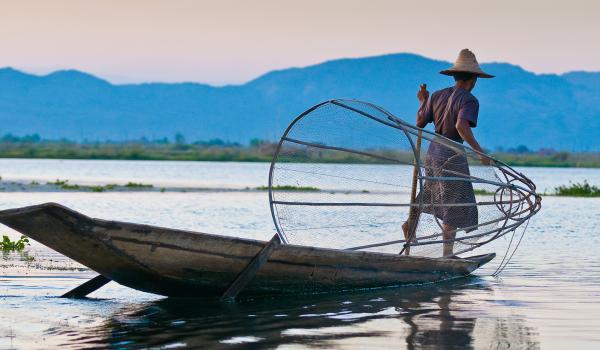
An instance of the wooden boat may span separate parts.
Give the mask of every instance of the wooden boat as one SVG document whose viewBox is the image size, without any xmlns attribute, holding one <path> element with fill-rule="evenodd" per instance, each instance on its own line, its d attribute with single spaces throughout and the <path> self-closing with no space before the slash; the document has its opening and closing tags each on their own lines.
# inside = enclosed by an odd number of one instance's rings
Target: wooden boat
<svg viewBox="0 0 600 350">
<path fill-rule="evenodd" d="M 112 280 L 129 287 L 143 291 L 167 296 L 186 297 L 219 297 L 269 243 L 264 241 L 237 238 L 130 223 L 91 218 L 54 202 L 38 205 L 0 211 L 0 222 L 65 255 L 99 273 L 101 277 L 100 285 Z M 286 293 L 308 293 L 338 291 L 351 289 L 429 283 L 467 275 L 494 258 L 496 254 L 490 254 L 465 258 L 433 258 L 355 251 L 348 251 L 282 244 L 276 244 L 266 262 L 241 292 L 246 295 Z M 98 288 L 93 287 L 82 295 Z"/>
</svg>

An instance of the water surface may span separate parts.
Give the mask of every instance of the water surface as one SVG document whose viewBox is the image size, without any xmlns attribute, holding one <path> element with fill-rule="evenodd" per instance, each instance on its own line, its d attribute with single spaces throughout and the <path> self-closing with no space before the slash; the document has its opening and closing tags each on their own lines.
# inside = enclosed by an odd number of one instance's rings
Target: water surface
<svg viewBox="0 0 600 350">
<path fill-rule="evenodd" d="M 26 255 L 35 257 L 33 261 L 18 253 L 5 254 L 0 261 L 0 348 L 75 348 L 96 347 L 133 348 L 146 347 L 169 348 L 186 347 L 239 348 L 252 347 L 275 348 L 356 348 L 557 349 L 596 349 L 600 347 L 600 259 L 597 254 L 600 248 L 600 199 L 544 197 L 542 210 L 531 222 L 519 250 L 509 266 L 500 277 L 491 277 L 492 268 L 483 269 L 472 277 L 426 286 L 366 290 L 340 294 L 300 295 L 246 299 L 227 304 L 206 300 L 176 300 L 136 291 L 112 282 L 83 300 L 67 300 L 56 297 L 95 275 L 90 270 L 33 241 Z M 234 236 L 268 239 L 274 232 L 265 192 L 209 192 L 195 193 L 60 193 L 0 193 L 0 209 L 55 201 L 94 217 L 144 223 Z M 268 165 L 245 163 L 0 160 L 0 175 L 14 179 L 56 178 L 104 183 L 135 181 L 228 188 L 264 185 Z M 543 188 L 585 179 L 600 184 L 600 171 L 592 169 L 560 169 L 520 168 Z M 16 238 L 19 234 L 1 225 L 0 232 Z"/>
</svg>

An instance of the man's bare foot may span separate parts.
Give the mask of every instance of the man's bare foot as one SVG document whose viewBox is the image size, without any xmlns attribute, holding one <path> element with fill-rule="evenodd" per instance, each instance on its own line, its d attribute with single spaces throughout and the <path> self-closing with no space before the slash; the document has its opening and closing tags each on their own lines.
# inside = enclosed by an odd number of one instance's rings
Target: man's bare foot
<svg viewBox="0 0 600 350">
<path fill-rule="evenodd" d="M 410 246 L 406 245 L 408 244 L 409 235 L 408 228 L 408 221 L 407 221 L 402 224 L 402 229 L 404 234 L 405 240 L 405 247 L 404 251 L 406 256 L 410 255 Z"/>
</svg>

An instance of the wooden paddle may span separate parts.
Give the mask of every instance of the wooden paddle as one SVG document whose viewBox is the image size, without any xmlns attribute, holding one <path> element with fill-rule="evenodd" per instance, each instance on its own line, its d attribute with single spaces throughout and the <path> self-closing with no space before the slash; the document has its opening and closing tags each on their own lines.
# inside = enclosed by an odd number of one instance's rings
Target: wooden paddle
<svg viewBox="0 0 600 350">
<path fill-rule="evenodd" d="M 225 291 L 219 299 L 223 301 L 234 299 L 253 278 L 260 269 L 268 260 L 275 248 L 281 244 L 279 237 L 276 233 L 248 264 L 238 275 Z"/>
<path fill-rule="evenodd" d="M 408 245 L 414 238 L 416 229 L 418 222 L 419 216 L 417 212 L 414 212 L 418 209 L 415 206 L 417 191 L 417 182 L 419 170 L 419 166 L 418 159 L 420 159 L 420 153 L 422 137 L 422 130 L 418 130 L 418 134 L 415 149 L 415 160 L 413 169 L 412 180 L 412 184 L 410 201 L 409 216 L 407 222 L 408 229 L 405 233 L 405 238 L 406 242 L 403 248 L 405 255 L 410 255 L 410 246 Z M 402 254 L 402 251 L 399 253 Z"/>
<path fill-rule="evenodd" d="M 419 128 L 415 148 L 415 160 L 413 165 L 412 184 L 410 201 L 409 216 L 407 222 L 408 230 L 404 234 L 406 243 L 405 244 L 399 253 L 400 255 L 405 252 L 408 256 L 410 253 L 410 247 L 408 243 L 413 240 L 418 222 L 418 217 L 419 213 L 414 211 L 416 210 L 415 205 L 417 193 L 417 184 L 419 169 L 419 165 L 417 161 L 420 157 L 420 152 L 422 140 L 422 130 Z M 389 115 L 388 119 L 397 123 L 398 124 L 402 124 L 401 120 Z M 426 91 L 426 84 L 421 84 L 421 91 Z"/>
<path fill-rule="evenodd" d="M 69 298 L 83 298 L 94 291 L 100 288 L 112 280 L 102 275 L 98 275 L 92 279 L 87 281 L 84 283 L 64 294 L 60 297 Z"/>
</svg>

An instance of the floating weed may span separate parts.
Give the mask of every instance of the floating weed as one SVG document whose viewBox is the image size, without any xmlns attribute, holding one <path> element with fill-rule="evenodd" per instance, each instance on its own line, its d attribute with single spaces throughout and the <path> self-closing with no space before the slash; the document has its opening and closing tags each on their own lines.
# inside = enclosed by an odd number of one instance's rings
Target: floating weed
<svg viewBox="0 0 600 350">
<path fill-rule="evenodd" d="M 20 260 L 28 263 L 35 261 L 35 257 L 31 255 L 28 254 L 28 252 L 22 252 L 20 258 Z"/>
<path fill-rule="evenodd" d="M 63 180 L 57 179 L 53 182 L 47 182 L 48 186 L 49 185 L 59 186 L 61 189 L 70 190 L 77 190 L 81 189 L 81 186 L 76 184 L 68 184 L 69 180 Z"/>
<path fill-rule="evenodd" d="M 63 180 L 57 179 L 53 182 L 47 182 L 48 185 L 62 186 L 67 185 L 68 181 L 69 180 Z"/>
<path fill-rule="evenodd" d="M 108 184 L 106 185 L 101 185 L 85 187 L 84 188 L 88 189 L 93 192 L 101 192 L 113 190 L 117 187 L 119 186 L 115 184 Z"/>
<path fill-rule="evenodd" d="M 151 188 L 154 186 L 150 184 L 146 184 L 130 182 L 124 185 L 111 184 L 101 185 L 85 186 L 87 185 L 70 184 L 68 180 L 62 180 L 58 179 L 53 182 L 47 182 L 47 185 L 51 185 L 60 187 L 60 189 L 69 190 L 78 190 L 96 192 L 101 192 L 113 190 L 120 188 Z M 30 185 L 39 185 L 38 181 L 32 181 Z"/>
<path fill-rule="evenodd" d="M 61 185 L 61 188 L 67 190 L 77 190 L 81 189 L 81 186 L 76 184 L 73 184 L 73 185 L 65 183 L 66 184 Z"/>
<path fill-rule="evenodd" d="M 590 185 L 585 179 L 582 183 L 575 183 L 569 182 L 569 185 L 563 185 L 555 188 L 555 195 L 560 196 L 588 197 L 600 197 L 600 188 L 594 185 Z"/>
<path fill-rule="evenodd" d="M 103 186 L 90 186 L 89 189 L 93 192 L 103 192 L 105 191 L 105 187 Z"/>
<path fill-rule="evenodd" d="M 493 195 L 496 193 L 483 189 L 474 189 L 474 194 L 477 195 Z"/>
<path fill-rule="evenodd" d="M 299 186 L 284 185 L 280 186 L 273 186 L 272 188 L 273 190 L 286 191 L 298 191 L 315 192 L 320 191 L 320 189 L 315 187 L 307 186 Z M 269 190 L 269 186 L 261 186 L 254 188 L 257 190 Z"/>
<path fill-rule="evenodd" d="M 125 186 L 125 187 L 132 188 L 151 188 L 154 186 L 151 184 L 144 184 L 140 183 L 128 182 Z"/>
<path fill-rule="evenodd" d="M 3 235 L 3 238 L 1 242 L 0 241 L 0 246 L 1 250 L 6 252 L 11 251 L 22 251 L 28 244 L 29 246 L 29 240 L 26 236 L 22 235 L 19 240 L 13 241 L 11 241 L 9 237 L 7 235 Z"/>
</svg>

